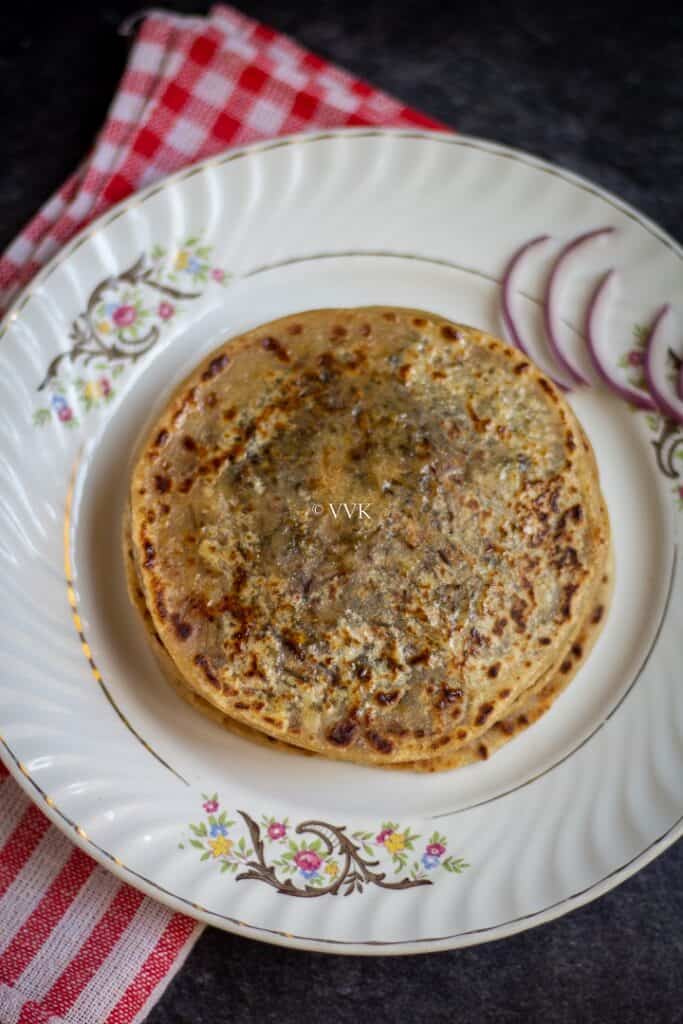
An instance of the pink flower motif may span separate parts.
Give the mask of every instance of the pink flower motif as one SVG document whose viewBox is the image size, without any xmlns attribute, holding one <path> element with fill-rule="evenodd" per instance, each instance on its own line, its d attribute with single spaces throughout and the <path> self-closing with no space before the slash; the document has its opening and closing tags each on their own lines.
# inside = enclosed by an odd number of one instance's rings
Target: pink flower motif
<svg viewBox="0 0 683 1024">
<path fill-rule="evenodd" d="M 117 326 L 122 327 L 127 327 L 133 324 L 137 316 L 137 311 L 133 305 L 123 305 L 114 310 L 112 315 L 112 319 Z"/>
<path fill-rule="evenodd" d="M 101 395 L 105 397 L 110 394 L 111 390 L 111 384 L 108 378 L 103 376 L 98 381 L 98 387 Z"/>
<path fill-rule="evenodd" d="M 628 354 L 628 361 L 631 366 L 641 366 L 643 363 L 643 354 L 641 350 L 633 349 Z"/>
<path fill-rule="evenodd" d="M 426 852 L 429 856 L 438 857 L 442 856 L 446 851 L 446 847 L 440 843 L 431 843 L 426 846 Z"/>
<path fill-rule="evenodd" d="M 286 832 L 286 827 L 283 823 L 275 822 L 269 825 L 267 829 L 267 834 L 270 839 L 274 840 L 278 840 L 285 836 Z"/>
<path fill-rule="evenodd" d="M 389 836 L 393 834 L 393 829 L 383 829 L 376 837 L 376 842 L 379 844 L 384 844 L 386 840 Z"/>
<path fill-rule="evenodd" d="M 294 857 L 294 861 L 299 869 L 303 872 L 316 872 L 322 863 L 322 860 L 316 852 L 312 850 L 299 850 Z"/>
<path fill-rule="evenodd" d="M 168 320 L 174 315 L 175 311 L 173 304 L 167 301 L 163 301 L 159 304 L 157 312 L 159 317 L 163 320 Z"/>
<path fill-rule="evenodd" d="M 68 405 L 66 405 L 59 408 L 58 413 L 58 417 L 60 421 L 65 422 L 70 421 L 73 417 L 73 413 L 71 409 Z"/>
<path fill-rule="evenodd" d="M 215 813 L 218 810 L 219 806 L 218 800 L 210 799 L 203 803 L 203 808 L 206 813 L 209 814 Z"/>
<path fill-rule="evenodd" d="M 225 273 L 223 269 L 216 267 L 211 270 L 211 277 L 219 283 L 223 281 L 225 277 Z"/>
<path fill-rule="evenodd" d="M 678 487 L 678 492 L 680 500 L 683 501 L 683 485 L 682 485 Z"/>
</svg>

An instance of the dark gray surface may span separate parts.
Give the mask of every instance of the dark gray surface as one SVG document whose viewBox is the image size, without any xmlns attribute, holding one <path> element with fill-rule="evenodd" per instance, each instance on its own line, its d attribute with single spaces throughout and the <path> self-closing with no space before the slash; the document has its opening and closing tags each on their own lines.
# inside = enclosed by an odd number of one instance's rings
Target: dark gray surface
<svg viewBox="0 0 683 1024">
<path fill-rule="evenodd" d="M 443 6 L 432 0 L 414 6 L 389 2 L 298 2 L 285 8 L 274 0 L 258 0 L 245 9 L 457 129 L 524 148 L 584 174 L 638 206 L 679 239 L 683 237 L 683 17 L 643 3 L 639 8 L 521 3 L 511 6 L 478 2 Z M 491 1022 L 683 1022 L 683 844 L 678 844 L 637 876 L 596 903 L 554 923 L 501 942 L 454 952 L 396 960 L 330 957 L 282 950 L 207 929 L 183 969 L 149 1017 L 149 1024 L 293 1021 L 309 1024 L 378 1021 Z M 0 170 L 0 243 L 6 242 L 81 158 L 103 116 L 125 60 L 125 44 L 115 33 L 122 18 L 141 4 L 53 5 L 39 18 L 33 5 L 7 5 L 0 15 L 0 39 L 4 156 Z M 190 1 L 168 5 L 186 11 L 207 9 Z"/>
</svg>

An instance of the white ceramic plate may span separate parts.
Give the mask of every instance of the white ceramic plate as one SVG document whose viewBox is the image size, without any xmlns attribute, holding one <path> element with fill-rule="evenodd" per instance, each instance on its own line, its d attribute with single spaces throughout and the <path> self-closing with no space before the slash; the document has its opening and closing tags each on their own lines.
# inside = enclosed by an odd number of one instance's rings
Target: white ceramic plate
<svg viewBox="0 0 683 1024">
<path fill-rule="evenodd" d="M 567 337 L 580 357 L 582 305 L 601 268 L 618 264 L 624 284 L 609 324 L 615 359 L 633 347 L 632 334 L 665 299 L 681 304 L 682 250 L 664 233 L 618 200 L 568 173 L 503 147 L 473 139 L 425 133 L 359 130 L 295 137 L 214 158 L 128 200 L 79 236 L 30 286 L 7 318 L 0 353 L 0 651 L 0 752 L 15 777 L 56 824 L 106 867 L 149 894 L 204 921 L 256 938 L 318 950 L 360 953 L 407 953 L 459 946 L 504 936 L 562 914 L 615 886 L 675 840 L 683 828 L 683 697 L 680 630 L 683 619 L 683 580 L 675 570 L 683 478 L 683 431 L 636 413 L 598 389 L 584 389 L 571 400 L 595 447 L 614 531 L 617 587 L 606 625 L 585 667 L 543 720 L 488 761 L 453 773 L 414 776 L 278 754 L 230 736 L 170 694 L 146 647 L 140 624 L 126 597 L 119 537 L 129 454 L 142 425 L 168 389 L 218 343 L 269 319 L 307 308 L 368 304 L 419 306 L 500 334 L 498 280 L 511 251 L 532 235 L 549 230 L 555 239 L 533 259 L 519 302 L 526 330 L 540 339 L 540 298 L 548 262 L 559 246 L 580 231 L 611 223 L 619 232 L 575 263 L 564 297 Z"/>
</svg>

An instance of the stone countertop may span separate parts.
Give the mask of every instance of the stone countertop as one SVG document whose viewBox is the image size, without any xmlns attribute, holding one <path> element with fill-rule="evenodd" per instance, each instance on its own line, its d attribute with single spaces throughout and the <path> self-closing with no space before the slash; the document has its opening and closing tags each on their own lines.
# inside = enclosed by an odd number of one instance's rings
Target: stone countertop
<svg viewBox="0 0 683 1024">
<path fill-rule="evenodd" d="M 679 239 L 683 238 L 683 14 L 659 13 L 655 4 L 617 7 L 576 2 L 565 6 L 522 0 L 507 7 L 484 0 L 469 5 L 425 0 L 418 6 L 395 0 L 301 0 L 285 6 L 273 0 L 253 0 L 244 10 L 297 38 L 307 46 L 463 132 L 517 146 L 579 172 L 634 204 Z M 281 1022 L 338 1024 L 374 1021 L 537 1022 L 620 1024 L 683 1021 L 683 844 L 678 844 L 617 890 L 556 922 L 499 942 L 446 953 L 398 959 L 323 956 L 279 949 L 208 929 L 148 1019 L 149 1024 Z M 0 72 L 3 83 L 3 163 L 0 172 L 0 247 L 4 245 L 81 159 L 103 117 L 125 60 L 125 43 L 115 32 L 122 19 L 143 2 L 52 5 L 38 14 L 33 5 L 6 5 L 0 16 Z M 188 1 L 166 5 L 185 12 L 206 10 L 207 5 Z"/>
</svg>

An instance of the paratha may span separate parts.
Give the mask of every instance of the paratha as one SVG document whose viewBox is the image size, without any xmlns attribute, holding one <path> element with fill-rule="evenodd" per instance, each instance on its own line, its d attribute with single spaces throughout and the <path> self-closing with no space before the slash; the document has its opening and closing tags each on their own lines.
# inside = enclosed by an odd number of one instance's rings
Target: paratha
<svg viewBox="0 0 683 1024">
<path fill-rule="evenodd" d="M 366 763 L 391 764 L 449 757 L 502 720 L 518 698 L 551 670 L 591 608 L 608 557 L 609 530 L 590 448 L 560 392 L 519 353 L 486 334 L 421 311 L 376 307 L 308 312 L 260 327 L 220 348 L 174 394 L 141 445 L 131 482 L 131 543 L 144 601 L 161 643 L 188 688 L 231 719 L 309 750 Z"/>
<path fill-rule="evenodd" d="M 613 576 L 605 572 L 592 609 L 576 631 L 571 643 L 557 664 L 518 697 L 502 718 L 495 721 L 485 733 L 448 754 L 411 762 L 403 762 L 392 767 L 420 772 L 434 772 L 450 770 L 480 761 L 485 761 L 504 745 L 534 724 L 550 709 L 572 680 L 589 655 L 602 628 L 605 611 L 609 603 L 613 584 Z"/>
<path fill-rule="evenodd" d="M 306 756 L 316 756 L 313 752 L 300 747 L 293 746 L 231 718 L 189 687 L 166 651 L 155 629 L 140 586 L 130 540 L 130 532 L 126 516 L 126 524 L 124 530 L 124 558 L 126 569 L 126 579 L 128 592 L 131 602 L 140 614 L 150 649 L 160 668 L 163 676 L 178 696 L 194 708 L 228 731 L 257 744 L 289 753 Z"/>
<path fill-rule="evenodd" d="M 487 759 L 501 747 L 525 730 L 546 713 L 569 684 L 589 654 L 600 631 L 611 595 L 614 574 L 605 572 L 586 621 L 581 623 L 559 662 L 531 687 L 520 694 L 503 719 L 493 722 L 486 732 L 448 755 L 385 765 L 383 769 L 406 770 L 425 773 L 449 770 Z M 255 729 L 228 716 L 189 687 L 166 652 L 154 627 L 139 584 L 130 543 L 130 532 L 127 525 L 124 534 L 124 553 L 130 599 L 141 615 L 150 648 L 158 662 L 164 677 L 178 696 L 198 711 L 228 731 L 250 742 L 286 753 L 309 757 L 318 756 L 312 751 L 292 745 Z"/>
</svg>

